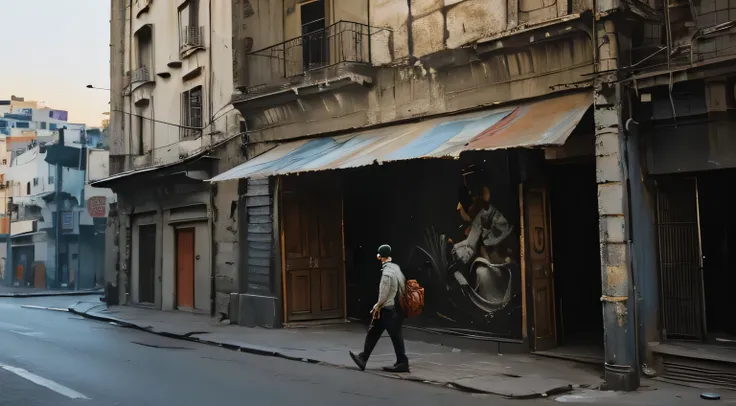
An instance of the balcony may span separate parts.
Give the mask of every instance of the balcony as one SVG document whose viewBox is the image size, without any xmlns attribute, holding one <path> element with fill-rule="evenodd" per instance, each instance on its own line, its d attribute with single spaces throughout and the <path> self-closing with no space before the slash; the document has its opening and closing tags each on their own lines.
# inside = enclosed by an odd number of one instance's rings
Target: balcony
<svg viewBox="0 0 736 406">
<path fill-rule="evenodd" d="M 147 66 L 144 65 L 131 72 L 131 84 L 139 83 L 143 83 L 151 81 L 151 76 Z"/>
<path fill-rule="evenodd" d="M 377 51 L 382 54 L 388 53 L 390 30 L 372 27 L 361 23 L 346 21 L 340 21 L 325 28 L 246 54 L 248 70 L 248 87 L 244 88 L 245 98 L 266 94 L 276 90 L 305 85 L 319 81 L 327 86 L 331 85 L 330 81 L 349 78 L 353 82 L 371 82 L 373 74 L 373 53 Z M 354 80 L 354 76 L 360 76 L 359 80 Z"/>
<path fill-rule="evenodd" d="M 184 57 L 195 50 L 204 48 L 204 26 L 195 27 L 185 26 L 182 30 L 180 38 L 180 54 Z"/>
</svg>

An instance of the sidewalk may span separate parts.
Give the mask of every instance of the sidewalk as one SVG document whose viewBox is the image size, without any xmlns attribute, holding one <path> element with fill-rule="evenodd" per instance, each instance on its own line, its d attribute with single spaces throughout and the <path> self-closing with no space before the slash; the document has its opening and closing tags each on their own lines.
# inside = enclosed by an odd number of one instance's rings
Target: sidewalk
<svg viewBox="0 0 736 406">
<path fill-rule="evenodd" d="M 56 296 L 78 296 L 94 294 L 102 294 L 104 289 L 91 289 L 75 291 L 66 289 L 62 290 L 52 290 L 24 287 L 8 286 L 0 285 L 0 298 L 9 297 L 33 297 Z"/>
<path fill-rule="evenodd" d="M 442 385 L 472 392 L 492 394 L 519 399 L 546 397 L 562 394 L 557 400 L 566 403 L 607 404 L 645 404 L 688 405 L 701 401 L 697 390 L 649 382 L 649 389 L 644 393 L 624 394 L 596 391 L 601 383 L 601 371 L 591 366 L 530 355 L 501 355 L 462 351 L 454 348 L 414 341 L 406 342 L 412 370 L 411 374 L 393 374 L 383 372 L 380 367 L 394 363 L 394 355 L 390 340 L 387 336 L 379 342 L 365 372 L 389 377 Z M 348 356 L 348 350 L 358 350 L 362 347 L 366 327 L 355 323 L 277 330 L 231 326 L 208 317 L 179 312 L 167 312 L 131 307 L 114 307 L 106 310 L 104 303 L 81 302 L 68 309 L 74 313 L 102 321 L 115 322 L 123 326 L 142 329 L 152 333 L 226 347 L 235 350 L 345 368 L 357 369 Z"/>
</svg>

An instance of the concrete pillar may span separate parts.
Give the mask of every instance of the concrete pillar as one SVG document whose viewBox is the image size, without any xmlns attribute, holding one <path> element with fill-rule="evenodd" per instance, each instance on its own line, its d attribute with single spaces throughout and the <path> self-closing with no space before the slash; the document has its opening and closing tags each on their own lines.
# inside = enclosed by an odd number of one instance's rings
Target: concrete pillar
<svg viewBox="0 0 736 406">
<path fill-rule="evenodd" d="M 614 390 L 636 390 L 639 385 L 639 372 L 636 347 L 636 329 L 632 280 L 629 256 L 629 246 L 627 180 L 625 174 L 625 146 L 622 124 L 622 99 L 619 85 L 615 84 L 617 76 L 612 73 L 599 76 L 596 80 L 594 91 L 594 112 L 596 131 L 596 163 L 599 210 L 599 235 L 601 260 L 602 292 L 601 302 L 603 307 L 605 358 L 605 378 L 608 388 Z M 613 21 L 606 20 L 597 22 L 596 30 L 599 53 L 598 63 L 600 72 L 612 72 L 618 68 L 617 35 Z"/>
</svg>

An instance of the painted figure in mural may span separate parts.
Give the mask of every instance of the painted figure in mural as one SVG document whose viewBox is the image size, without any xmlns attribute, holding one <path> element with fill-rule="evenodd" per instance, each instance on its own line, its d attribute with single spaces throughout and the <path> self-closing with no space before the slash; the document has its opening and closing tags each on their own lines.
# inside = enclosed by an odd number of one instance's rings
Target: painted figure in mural
<svg viewBox="0 0 736 406">
<path fill-rule="evenodd" d="M 466 229 L 466 239 L 454 244 L 452 248 L 452 256 L 461 264 L 465 265 L 466 273 L 456 270 L 453 274 L 456 281 L 461 285 L 472 302 L 483 311 L 490 313 L 508 304 L 511 297 L 511 273 L 505 265 L 512 262 L 511 252 L 505 243 L 514 230 L 504 215 L 490 203 L 491 195 L 489 186 L 482 186 L 480 196 L 473 196 L 473 204 L 466 209 L 462 200 L 458 204 L 457 209 L 461 217 L 468 225 Z M 469 279 L 475 283 L 470 284 Z"/>
<path fill-rule="evenodd" d="M 352 359 L 361 370 L 365 370 L 366 364 L 384 330 L 388 331 L 396 354 L 396 362 L 393 366 L 382 368 L 388 372 L 409 372 L 409 363 L 405 351 L 405 346 L 401 331 L 404 318 L 399 303 L 395 300 L 402 295 L 406 282 L 405 278 L 399 266 L 391 261 L 391 246 L 383 245 L 378 248 L 377 258 L 381 263 L 382 278 L 379 287 L 379 298 L 371 310 L 372 318 L 371 324 L 366 337 L 363 351 L 357 355 L 352 352 L 349 353 Z"/>
</svg>

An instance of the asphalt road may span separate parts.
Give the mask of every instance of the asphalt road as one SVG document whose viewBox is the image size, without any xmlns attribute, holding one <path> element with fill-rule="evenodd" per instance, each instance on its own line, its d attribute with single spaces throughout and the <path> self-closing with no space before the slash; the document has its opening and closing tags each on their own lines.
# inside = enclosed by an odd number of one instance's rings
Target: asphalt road
<svg viewBox="0 0 736 406">
<path fill-rule="evenodd" d="M 52 297 L 26 299 L 0 298 L 0 406 L 130 405 L 135 406 L 155 405 L 196 406 L 227 404 L 277 405 L 284 406 L 407 404 L 415 404 L 424 406 L 458 404 L 469 406 L 494 404 L 501 406 L 521 403 L 485 395 L 474 395 L 440 387 L 385 378 L 361 372 L 235 352 L 214 347 L 155 336 L 147 333 L 89 320 L 64 312 L 22 307 L 27 305 L 65 308 L 79 300 L 89 300 L 95 297 Z M 551 401 L 520 401 L 526 405 L 554 405 Z"/>
</svg>

